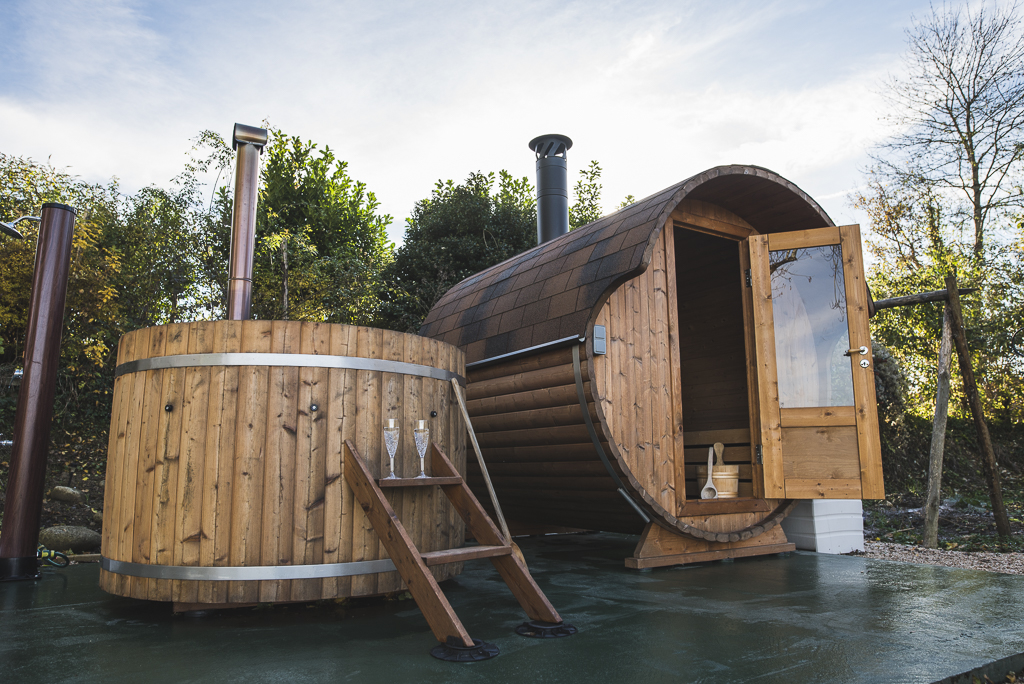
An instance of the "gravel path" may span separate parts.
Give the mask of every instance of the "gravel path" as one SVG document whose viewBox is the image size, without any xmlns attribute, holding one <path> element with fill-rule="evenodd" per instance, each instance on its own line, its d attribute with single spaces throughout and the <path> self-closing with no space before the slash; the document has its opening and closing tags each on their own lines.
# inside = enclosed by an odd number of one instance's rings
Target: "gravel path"
<svg viewBox="0 0 1024 684">
<path fill-rule="evenodd" d="M 949 567 L 975 569 L 1010 574 L 1024 575 L 1024 553 L 965 552 L 952 550 L 927 549 L 923 547 L 884 542 L 865 541 L 865 549 L 864 556 L 877 559 L 901 562 L 938 565 Z"/>
</svg>

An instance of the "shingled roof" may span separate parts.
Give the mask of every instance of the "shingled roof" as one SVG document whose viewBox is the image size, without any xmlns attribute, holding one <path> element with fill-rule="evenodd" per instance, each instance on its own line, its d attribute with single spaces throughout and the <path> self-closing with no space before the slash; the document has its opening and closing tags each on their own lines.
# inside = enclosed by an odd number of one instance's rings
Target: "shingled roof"
<svg viewBox="0 0 1024 684">
<path fill-rule="evenodd" d="M 658 234 L 675 207 L 684 199 L 700 200 L 721 206 L 748 221 L 760 234 L 835 225 L 821 207 L 798 187 L 769 170 L 754 166 L 735 165 L 714 167 L 618 211 L 467 278 L 448 291 L 428 314 L 419 334 L 443 340 L 464 349 L 468 364 L 572 336 L 584 336 L 588 323 L 615 287 L 647 269 Z"/>
</svg>

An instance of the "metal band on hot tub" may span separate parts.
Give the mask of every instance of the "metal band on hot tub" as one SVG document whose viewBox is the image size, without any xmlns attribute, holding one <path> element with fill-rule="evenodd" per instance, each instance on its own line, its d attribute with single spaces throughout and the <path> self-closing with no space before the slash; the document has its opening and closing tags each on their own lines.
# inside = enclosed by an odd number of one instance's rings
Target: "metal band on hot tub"
<svg viewBox="0 0 1024 684">
<path fill-rule="evenodd" d="M 204 353 L 174 355 L 141 359 L 124 363 L 116 367 L 115 377 L 136 372 L 173 368 L 211 366 L 261 366 L 322 368 L 386 372 L 425 377 L 449 382 L 455 377 L 461 386 L 466 386 L 465 377 L 451 371 L 418 364 L 370 358 L 312 354 L 244 353 Z"/>
<path fill-rule="evenodd" d="M 395 571 L 396 567 L 391 559 L 327 564 L 280 566 L 246 566 L 212 567 L 154 565 L 114 560 L 102 556 L 100 568 L 116 574 L 155 579 L 198 581 L 243 581 L 309 579 L 341 577 Z"/>
</svg>

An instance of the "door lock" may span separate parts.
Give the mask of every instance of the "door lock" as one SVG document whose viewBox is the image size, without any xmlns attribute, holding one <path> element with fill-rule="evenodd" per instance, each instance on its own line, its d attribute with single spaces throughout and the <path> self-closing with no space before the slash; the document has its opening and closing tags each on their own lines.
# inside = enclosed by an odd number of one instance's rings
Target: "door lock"
<svg viewBox="0 0 1024 684">
<path fill-rule="evenodd" d="M 868 368 L 870 364 L 869 360 L 863 359 L 860 362 L 860 366 L 863 368 Z"/>
<path fill-rule="evenodd" d="M 850 357 L 854 354 L 865 356 L 869 353 L 869 348 L 866 346 L 862 346 L 857 349 L 850 349 L 845 352 L 844 356 Z"/>
</svg>

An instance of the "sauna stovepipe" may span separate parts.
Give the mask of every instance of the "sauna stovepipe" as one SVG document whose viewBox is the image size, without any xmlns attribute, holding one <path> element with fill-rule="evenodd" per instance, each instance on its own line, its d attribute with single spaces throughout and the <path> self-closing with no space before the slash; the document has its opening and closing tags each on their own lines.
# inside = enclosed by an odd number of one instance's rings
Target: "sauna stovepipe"
<svg viewBox="0 0 1024 684">
<path fill-rule="evenodd" d="M 250 318 L 252 297 L 252 279 L 257 201 L 259 157 L 268 139 L 267 130 L 235 123 L 232 144 L 237 151 L 229 271 L 227 310 L 227 320 L 245 320 Z"/>
</svg>

